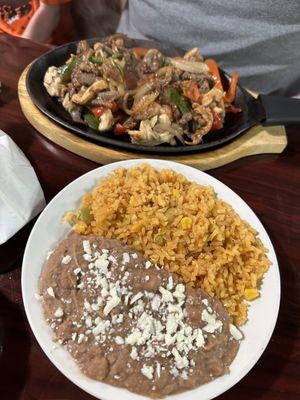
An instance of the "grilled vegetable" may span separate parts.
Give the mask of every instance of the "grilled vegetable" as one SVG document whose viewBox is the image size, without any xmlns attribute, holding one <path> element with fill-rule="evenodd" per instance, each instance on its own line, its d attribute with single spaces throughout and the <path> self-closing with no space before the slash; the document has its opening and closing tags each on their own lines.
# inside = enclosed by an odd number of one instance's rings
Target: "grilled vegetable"
<svg viewBox="0 0 300 400">
<path fill-rule="evenodd" d="M 168 87 L 165 91 L 164 93 L 166 98 L 167 98 L 170 103 L 178 107 L 182 114 L 186 113 L 191 111 L 191 107 L 189 102 L 182 96 L 181 95 L 177 89 L 173 87 Z"/>
<path fill-rule="evenodd" d="M 90 128 L 97 129 L 98 131 L 99 121 L 92 113 L 88 112 L 84 114 L 84 120 Z"/>
<path fill-rule="evenodd" d="M 78 59 L 76 58 L 70 62 L 62 67 L 61 74 L 61 78 L 63 83 L 66 83 L 70 81 L 71 80 L 71 76 L 75 66 L 78 61 Z"/>
</svg>

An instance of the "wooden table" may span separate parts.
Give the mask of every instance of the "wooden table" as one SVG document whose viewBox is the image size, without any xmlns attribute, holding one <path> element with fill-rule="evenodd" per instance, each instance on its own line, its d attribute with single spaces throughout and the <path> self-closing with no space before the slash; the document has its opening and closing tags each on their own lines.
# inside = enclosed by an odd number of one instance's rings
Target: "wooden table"
<svg viewBox="0 0 300 400">
<path fill-rule="evenodd" d="M 250 373 L 237 385 L 219 398 L 221 400 L 254 400 L 295 400 L 300 398 L 300 306 L 299 302 L 300 284 L 300 253 L 299 249 L 300 229 L 300 126 L 287 129 L 289 145 L 283 154 L 276 156 L 270 155 L 249 157 L 226 166 L 209 172 L 237 192 L 252 208 L 261 220 L 268 232 L 275 247 L 280 267 L 282 283 L 282 299 L 279 317 L 272 339 L 262 357 Z M 38 345 L 31 331 L 24 312 L 22 301 L 20 280 L 22 256 L 27 239 L 32 223 L 20 232 L 5 245 L 0 246 L 0 270 L 14 268 L 0 276 L 0 325 L 3 329 L 4 338 L 3 346 L 0 350 L 0 400 L 85 400 L 93 399 L 70 382 L 51 364 Z M 19 39 L 10 38 L 0 35 L 0 79 L 4 85 L 2 90 L 0 112 L 0 128 L 10 135 L 24 152 L 34 167 L 48 201 L 67 184 L 82 174 L 98 166 L 51 143 L 31 127 L 22 114 L 17 97 L 17 81 L 22 70 L 32 60 L 47 50 L 47 46 Z"/>
</svg>

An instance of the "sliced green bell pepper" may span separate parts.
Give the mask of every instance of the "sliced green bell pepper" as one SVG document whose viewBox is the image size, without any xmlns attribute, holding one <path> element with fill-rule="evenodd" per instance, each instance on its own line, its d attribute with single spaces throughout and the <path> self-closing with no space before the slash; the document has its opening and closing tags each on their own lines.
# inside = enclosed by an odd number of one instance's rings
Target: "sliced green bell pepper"
<svg viewBox="0 0 300 400">
<path fill-rule="evenodd" d="M 191 111 L 191 106 L 188 100 L 181 96 L 181 95 L 177 89 L 173 87 L 168 87 L 165 91 L 164 93 L 169 102 L 174 105 L 178 107 L 182 114 L 186 113 Z"/>
<path fill-rule="evenodd" d="M 88 112 L 84 114 L 84 120 L 90 128 L 92 128 L 98 130 L 99 122 L 99 121 L 92 113 Z"/>
</svg>

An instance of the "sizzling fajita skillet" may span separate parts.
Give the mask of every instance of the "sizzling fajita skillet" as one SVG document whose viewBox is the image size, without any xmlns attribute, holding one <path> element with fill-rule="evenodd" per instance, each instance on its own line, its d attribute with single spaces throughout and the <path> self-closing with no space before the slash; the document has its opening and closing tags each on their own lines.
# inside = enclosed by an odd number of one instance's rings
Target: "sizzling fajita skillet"
<svg viewBox="0 0 300 400">
<path fill-rule="evenodd" d="M 238 84 L 237 88 L 234 106 L 241 109 L 241 113 L 234 113 L 226 114 L 223 128 L 205 135 L 201 143 L 191 146 L 179 144 L 175 147 L 165 143 L 154 147 L 138 144 L 133 144 L 127 135 L 121 136 L 114 136 L 111 131 L 101 133 L 82 124 L 74 122 L 59 102 L 48 94 L 43 84 L 43 78 L 49 66 L 60 66 L 66 61 L 71 53 L 76 53 L 77 41 L 56 48 L 43 55 L 32 64 L 27 75 L 26 85 L 31 98 L 35 105 L 46 115 L 55 122 L 82 137 L 90 141 L 111 147 L 144 153 L 161 154 L 175 154 L 190 153 L 211 150 L 227 143 L 242 134 L 248 129 L 259 123 L 266 126 L 282 124 L 286 125 L 300 122 L 300 100 L 282 97 L 261 94 L 256 98 Z M 127 38 L 126 47 L 133 47 L 156 48 L 168 56 L 175 56 L 182 53 L 178 48 L 151 41 L 132 39 Z M 228 88 L 230 81 L 230 76 L 221 69 L 220 73 L 224 89 Z M 101 39 L 88 39 L 90 45 Z"/>
</svg>

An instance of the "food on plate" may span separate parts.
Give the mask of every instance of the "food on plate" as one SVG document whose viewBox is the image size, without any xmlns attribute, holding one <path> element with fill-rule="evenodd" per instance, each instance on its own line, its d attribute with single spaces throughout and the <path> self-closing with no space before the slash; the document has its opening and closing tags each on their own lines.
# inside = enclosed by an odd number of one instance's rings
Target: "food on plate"
<svg viewBox="0 0 300 400">
<path fill-rule="evenodd" d="M 205 135 L 222 128 L 227 113 L 242 111 L 232 105 L 235 99 L 238 76 L 236 72 L 233 73 L 228 90 L 223 89 L 218 67 L 214 60 L 204 60 L 195 47 L 180 57 L 167 57 L 156 49 L 130 48 L 126 46 L 127 37 L 117 34 L 96 43 L 91 46 L 85 41 L 79 41 L 76 54 L 71 54 L 63 66 L 50 66 L 44 75 L 44 85 L 50 96 L 58 98 L 62 105 L 75 122 L 85 124 L 100 132 L 111 131 L 115 136 L 129 135 L 131 142 L 151 146 L 167 143 L 173 146 L 180 144 L 195 145 L 200 143 Z"/>
<path fill-rule="evenodd" d="M 53 330 L 55 339 L 67 349 L 76 361 L 82 372 L 92 378 L 151 397 L 159 397 L 179 391 L 191 389 L 229 372 L 229 366 L 235 357 L 243 335 L 231 322 L 231 318 L 220 301 L 207 295 L 202 289 L 184 285 L 177 274 L 164 270 L 153 264 L 133 248 L 122 245 L 119 240 L 103 238 L 97 235 L 80 235 L 72 231 L 65 239 L 61 241 L 45 263 L 40 278 L 39 293 L 45 317 Z"/>
<path fill-rule="evenodd" d="M 147 259 L 169 271 L 177 273 L 185 283 L 201 288 L 211 296 L 220 299 L 231 315 L 236 326 L 244 324 L 247 319 L 248 301 L 259 297 L 260 282 L 271 264 L 266 254 L 268 250 L 264 247 L 255 230 L 247 222 L 243 221 L 230 205 L 217 197 L 212 187 L 200 185 L 169 169 L 158 171 L 146 164 L 128 169 L 119 168 L 106 178 L 102 179 L 92 192 L 85 195 L 77 211 L 66 213 L 65 220 L 73 223 L 73 229 L 82 234 L 92 234 L 110 238 L 115 238 L 141 252 Z"/>
</svg>

